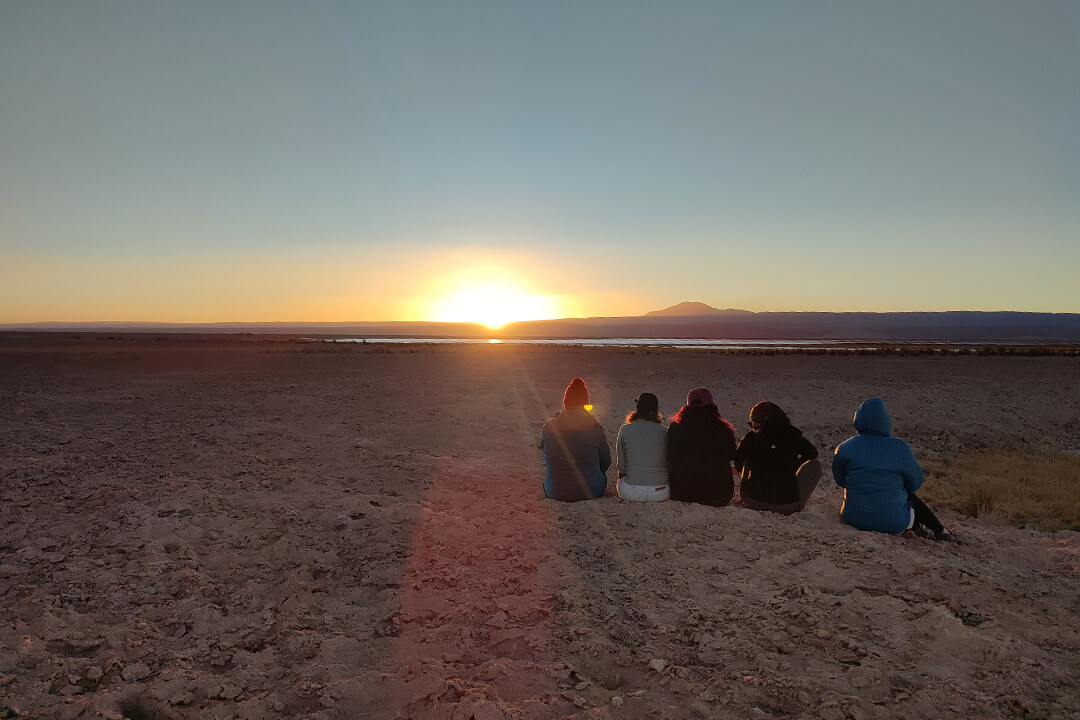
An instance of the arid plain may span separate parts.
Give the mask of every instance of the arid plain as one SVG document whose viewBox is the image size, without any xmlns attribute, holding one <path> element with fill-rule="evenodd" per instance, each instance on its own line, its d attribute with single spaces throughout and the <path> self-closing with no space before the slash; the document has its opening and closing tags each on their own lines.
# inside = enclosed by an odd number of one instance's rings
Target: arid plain
<svg viewBox="0 0 1080 720">
<path fill-rule="evenodd" d="M 711 387 L 723 413 L 742 428 L 751 404 L 768 398 L 783 406 L 827 458 L 850 432 L 852 411 L 868 396 L 885 397 L 897 430 L 922 458 L 977 448 L 1080 449 L 1080 358 L 785 355 L 535 347 L 328 345 L 262 336 L 8 334 L 0 342 L 0 716 L 43 718 L 405 718 L 459 720 L 578 718 L 1077 718 L 1080 710 L 1080 534 L 995 526 L 943 511 L 965 545 L 858 532 L 839 521 L 840 493 L 827 476 L 805 513 L 792 517 L 677 503 L 633 506 L 614 497 L 568 505 L 542 499 L 538 428 L 557 409 L 569 378 L 583 376 L 612 445 L 622 417 L 642 390 L 658 394 L 664 414 L 672 414 L 693 385 Z"/>
</svg>

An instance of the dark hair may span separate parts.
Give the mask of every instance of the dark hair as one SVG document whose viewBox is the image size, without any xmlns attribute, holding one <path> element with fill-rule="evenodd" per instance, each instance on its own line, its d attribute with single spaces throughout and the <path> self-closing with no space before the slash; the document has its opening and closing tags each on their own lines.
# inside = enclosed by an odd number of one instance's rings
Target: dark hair
<svg viewBox="0 0 1080 720">
<path fill-rule="evenodd" d="M 659 412 L 658 405 L 658 399 L 654 394 L 645 392 L 638 396 L 635 400 L 636 410 L 626 415 L 626 422 L 630 423 L 638 419 L 642 419 L 658 423 L 663 423 L 663 415 Z"/>
<path fill-rule="evenodd" d="M 784 426 L 790 426 L 791 422 L 789 417 L 781 408 L 771 401 L 762 401 L 753 406 L 750 412 L 750 417 L 752 421 L 760 423 L 763 427 L 766 423 L 772 423 Z"/>
<path fill-rule="evenodd" d="M 729 421 L 722 417 L 716 404 L 708 405 L 684 405 L 671 420 L 672 424 L 687 422 L 695 422 L 703 424 L 710 424 L 725 425 L 734 433 L 734 427 Z"/>
</svg>

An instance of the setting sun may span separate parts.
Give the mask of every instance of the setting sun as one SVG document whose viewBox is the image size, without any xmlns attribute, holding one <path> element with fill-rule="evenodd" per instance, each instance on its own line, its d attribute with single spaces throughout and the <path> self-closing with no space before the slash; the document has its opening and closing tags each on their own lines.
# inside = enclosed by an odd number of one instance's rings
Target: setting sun
<svg viewBox="0 0 1080 720">
<path fill-rule="evenodd" d="M 435 302 L 433 315 L 435 320 L 447 322 L 474 322 L 483 324 L 493 329 L 498 328 L 510 322 L 553 318 L 557 316 L 555 301 L 549 297 L 533 294 L 503 281 L 491 280 L 460 287 Z"/>
</svg>

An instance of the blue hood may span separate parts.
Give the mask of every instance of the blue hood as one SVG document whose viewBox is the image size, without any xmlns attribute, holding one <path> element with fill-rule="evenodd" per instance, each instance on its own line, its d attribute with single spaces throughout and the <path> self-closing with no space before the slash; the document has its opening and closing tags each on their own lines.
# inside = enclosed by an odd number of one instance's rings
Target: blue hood
<svg viewBox="0 0 1080 720">
<path fill-rule="evenodd" d="M 866 400 L 862 403 L 854 415 L 853 424 L 859 434 L 881 435 L 887 437 L 891 436 L 891 418 L 883 401 L 877 397 Z"/>
</svg>

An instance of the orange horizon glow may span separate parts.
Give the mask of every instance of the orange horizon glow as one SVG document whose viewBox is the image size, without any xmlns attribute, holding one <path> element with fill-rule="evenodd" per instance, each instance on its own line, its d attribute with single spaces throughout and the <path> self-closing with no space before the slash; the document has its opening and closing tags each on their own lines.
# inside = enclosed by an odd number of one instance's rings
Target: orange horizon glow
<svg viewBox="0 0 1080 720">
<path fill-rule="evenodd" d="M 567 316 L 560 298 L 534 291 L 528 282 L 501 267 L 477 267 L 463 270 L 441 279 L 437 284 L 436 296 L 430 303 L 428 319 L 439 322 L 465 322 L 482 324 L 491 329 L 497 329 L 513 322 L 554 319 Z"/>
</svg>

